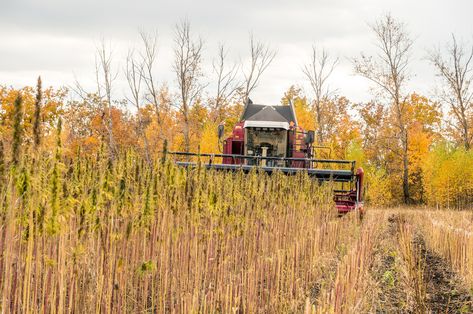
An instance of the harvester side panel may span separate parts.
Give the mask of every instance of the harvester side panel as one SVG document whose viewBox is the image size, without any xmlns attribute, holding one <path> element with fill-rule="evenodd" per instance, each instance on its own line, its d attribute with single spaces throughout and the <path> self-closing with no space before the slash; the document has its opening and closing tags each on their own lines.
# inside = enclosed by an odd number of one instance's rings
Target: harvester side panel
<svg viewBox="0 0 473 314">
<path fill-rule="evenodd" d="M 243 140 L 236 140 L 232 137 L 228 137 L 224 142 L 224 147 L 223 152 L 224 154 L 233 155 L 243 155 L 244 145 L 244 144 Z M 244 163 L 244 159 L 239 158 L 227 157 L 223 157 L 223 164 L 242 164 Z"/>
</svg>

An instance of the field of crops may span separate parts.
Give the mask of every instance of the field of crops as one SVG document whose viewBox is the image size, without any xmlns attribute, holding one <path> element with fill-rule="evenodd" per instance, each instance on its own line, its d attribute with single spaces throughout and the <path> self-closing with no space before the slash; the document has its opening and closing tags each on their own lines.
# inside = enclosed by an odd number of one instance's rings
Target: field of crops
<svg viewBox="0 0 473 314">
<path fill-rule="evenodd" d="M 304 175 L 293 176 L 215 172 L 199 169 L 188 170 L 177 168 L 168 160 L 158 160 L 151 166 L 134 154 L 128 153 L 111 160 L 99 154 L 93 158 L 61 159 L 56 155 L 30 159 L 2 173 L 0 196 L 0 312 L 46 313 L 81 312 L 120 312 L 289 313 L 422 312 L 471 312 L 473 281 L 473 212 L 392 209 L 384 210 L 370 209 L 362 222 L 353 214 L 338 219 L 333 210 L 330 184 L 321 185 Z"/>
</svg>

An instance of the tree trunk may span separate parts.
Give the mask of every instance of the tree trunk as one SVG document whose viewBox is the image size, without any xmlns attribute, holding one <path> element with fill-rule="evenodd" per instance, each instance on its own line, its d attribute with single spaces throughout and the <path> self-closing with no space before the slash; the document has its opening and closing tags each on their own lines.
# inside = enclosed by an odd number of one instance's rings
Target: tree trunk
<svg viewBox="0 0 473 314">
<path fill-rule="evenodd" d="M 186 114 L 185 113 L 184 122 L 184 146 L 185 152 L 189 152 L 190 150 L 190 132 L 188 115 Z"/>
<path fill-rule="evenodd" d="M 403 191 L 404 203 L 406 204 L 410 204 L 411 200 L 409 190 L 409 178 L 408 157 L 408 139 L 407 130 L 404 128 L 402 128 L 401 133 L 402 133 L 403 163 Z"/>
<path fill-rule="evenodd" d="M 319 143 L 317 144 L 322 144 L 323 142 L 323 134 L 321 116 L 320 101 L 316 101 L 316 112 L 317 130 L 317 134 Z"/>
<path fill-rule="evenodd" d="M 464 123 L 464 140 L 463 138 L 465 150 L 469 150 L 470 148 L 469 136 L 468 125 L 467 123 Z"/>
</svg>

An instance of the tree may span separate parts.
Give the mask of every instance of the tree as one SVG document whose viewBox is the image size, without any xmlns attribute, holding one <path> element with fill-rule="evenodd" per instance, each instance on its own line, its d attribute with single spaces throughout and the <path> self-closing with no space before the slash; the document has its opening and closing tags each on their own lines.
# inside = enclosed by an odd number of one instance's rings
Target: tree
<svg viewBox="0 0 473 314">
<path fill-rule="evenodd" d="M 362 146 L 363 152 L 366 157 L 375 168 L 380 168 L 384 167 L 385 156 L 385 152 L 389 146 L 385 145 L 385 140 L 383 132 L 383 126 L 386 125 L 386 108 L 381 104 L 373 102 L 368 102 L 368 103 L 356 105 L 357 112 L 361 119 L 360 128 L 362 139 Z"/>
<path fill-rule="evenodd" d="M 375 35 L 379 54 L 377 60 L 362 54 L 360 58 L 353 59 L 355 72 L 360 75 L 368 79 L 384 92 L 390 102 L 390 108 L 393 112 L 395 129 L 397 129 L 396 137 L 398 137 L 402 151 L 401 153 L 402 163 L 402 180 L 404 203 L 410 203 L 409 184 L 408 141 L 408 131 L 406 125 L 406 110 L 404 100 L 407 94 L 404 91 L 406 83 L 409 79 L 408 70 L 411 48 L 413 43 L 403 23 L 396 20 L 389 14 L 388 14 L 371 26 L 371 29 Z"/>
<path fill-rule="evenodd" d="M 298 125 L 306 130 L 311 130 L 315 123 L 313 111 L 306 97 L 302 93 L 301 89 L 293 85 L 292 85 L 285 93 L 281 100 L 281 105 L 288 105 L 292 103 L 294 107 L 297 119 Z"/>
<path fill-rule="evenodd" d="M 320 143 L 324 143 L 324 138 L 323 136 L 324 132 L 323 125 L 324 127 L 322 104 L 328 101 L 330 92 L 327 84 L 327 80 L 330 76 L 338 63 L 338 58 L 332 59 L 324 48 L 319 52 L 314 44 L 312 51 L 310 62 L 304 66 L 302 70 L 304 74 L 309 81 L 314 94 L 314 108 L 315 116 L 318 141 Z"/>
<path fill-rule="evenodd" d="M 101 122 L 107 134 L 107 142 L 111 158 L 113 159 L 117 153 L 117 148 L 113 130 L 114 128 L 112 114 L 113 109 L 112 102 L 112 96 L 113 84 L 119 74 L 113 68 L 112 64 L 113 60 L 112 55 L 112 49 L 106 45 L 105 41 L 103 38 L 96 50 L 95 61 L 95 71 L 96 89 L 95 93 L 86 92 L 79 82 L 76 79 L 74 91 L 89 107 L 99 107 L 102 112 Z"/>
<path fill-rule="evenodd" d="M 128 102 L 132 104 L 136 109 L 136 116 L 138 123 L 138 128 L 139 134 L 142 138 L 144 143 L 144 148 L 145 158 L 148 164 L 151 165 L 151 160 L 148 142 L 143 123 L 142 115 L 141 110 L 141 104 L 142 94 L 141 96 L 143 78 L 143 74 L 145 67 L 145 63 L 140 63 L 135 60 L 134 51 L 129 51 L 126 62 L 125 74 L 130 92 L 132 97 L 127 98 Z"/>
<path fill-rule="evenodd" d="M 425 201 L 424 190 L 424 174 L 422 170 L 423 163 L 427 158 L 432 144 L 435 140 L 440 138 L 439 133 L 440 128 L 441 114 L 439 110 L 439 105 L 423 96 L 413 93 L 408 98 L 405 104 L 407 112 L 407 125 L 409 136 L 409 146 L 408 150 L 409 158 L 409 171 L 410 193 L 411 199 L 419 203 Z"/>
<path fill-rule="evenodd" d="M 276 51 L 271 49 L 269 46 L 261 42 L 255 40 L 253 34 L 250 34 L 250 64 L 248 70 L 244 74 L 243 99 L 245 104 L 247 103 L 250 94 L 258 85 L 261 76 L 273 61 L 276 55 Z"/>
<path fill-rule="evenodd" d="M 184 149 L 189 152 L 190 146 L 190 128 L 189 124 L 190 120 L 190 110 L 200 95 L 204 87 L 200 82 L 200 78 L 203 76 L 201 67 L 202 63 L 202 55 L 203 41 L 200 39 L 193 39 L 190 30 L 190 24 L 186 19 L 180 23 L 176 25 L 175 32 L 174 64 L 173 69 L 176 75 L 179 91 L 180 102 L 178 108 L 183 117 L 184 127 L 183 133 L 184 137 Z"/>
<path fill-rule="evenodd" d="M 45 89 L 41 88 L 40 109 L 38 113 L 38 86 L 34 88 L 28 86 L 20 89 L 16 89 L 12 87 L 0 87 L 0 137 L 3 141 L 5 146 L 5 150 L 9 156 L 11 151 L 14 128 L 15 114 L 15 101 L 19 94 L 21 94 L 22 102 L 22 143 L 29 148 L 35 148 L 35 138 L 39 135 L 41 144 L 48 142 L 52 131 L 55 129 L 57 120 L 63 111 L 64 100 L 68 92 L 66 88 L 60 88 L 56 89 L 51 87 Z"/>
<path fill-rule="evenodd" d="M 449 105 L 452 114 L 456 122 L 453 126 L 455 130 L 459 133 L 464 146 L 467 150 L 471 148 L 473 137 L 472 125 L 473 123 L 473 89 L 471 85 L 473 78 L 473 67 L 472 63 L 473 55 L 473 45 L 467 48 L 456 40 L 455 36 L 452 33 L 452 41 L 446 44 L 445 58 L 439 48 L 430 52 L 428 58 L 437 71 L 438 75 L 443 80 L 443 86 L 438 94 L 441 101 Z"/>
<path fill-rule="evenodd" d="M 97 152 L 100 146 L 100 138 L 102 132 L 95 127 L 95 120 L 102 120 L 103 112 L 100 107 L 91 105 L 96 103 L 96 94 L 91 94 L 92 99 L 88 98 L 83 100 L 73 100 L 68 102 L 63 115 L 64 129 L 66 136 L 66 146 L 70 148 L 69 152 L 75 155 L 79 149 L 82 155 L 90 155 Z M 99 122 L 99 127 L 104 128 L 103 123 Z M 67 155 L 68 149 L 64 149 Z"/>
<path fill-rule="evenodd" d="M 346 154 L 347 149 L 351 142 L 361 140 L 360 130 L 359 126 L 349 114 L 349 109 L 353 107 L 353 106 L 346 97 L 340 96 L 342 97 L 335 97 L 332 99 L 328 99 L 322 103 L 321 110 L 323 117 L 321 127 L 323 131 L 322 136 L 325 142 L 324 146 L 330 146 L 332 156 L 327 156 L 330 158 L 344 158 Z"/>
<path fill-rule="evenodd" d="M 108 143 L 112 159 L 117 152 L 116 143 L 114 137 L 113 130 L 112 107 L 112 92 L 113 84 L 119 73 L 114 73 L 114 69 L 112 67 L 112 61 L 113 61 L 111 48 L 107 48 L 105 40 L 102 40 L 99 47 L 97 48 L 96 67 L 96 71 L 97 89 L 99 97 L 105 100 L 104 105 L 104 115 L 106 119 L 105 127 L 109 136 Z"/>
<path fill-rule="evenodd" d="M 213 70 L 217 77 L 217 81 L 216 94 L 212 105 L 215 116 L 214 122 L 222 122 L 225 108 L 229 103 L 237 91 L 241 86 L 241 82 L 237 80 L 238 68 L 239 68 L 238 64 L 234 64 L 230 67 L 226 66 L 227 52 L 223 44 L 220 44 L 218 50 L 218 57 L 212 62 Z"/>
<path fill-rule="evenodd" d="M 154 76 L 154 66 L 156 61 L 157 53 L 157 49 L 158 37 L 157 32 L 152 34 L 148 34 L 141 30 L 140 34 L 144 47 L 144 51 L 141 56 L 142 56 L 142 60 L 143 68 L 141 74 L 146 86 L 147 92 L 145 96 L 146 100 L 153 105 L 157 119 L 158 124 L 162 123 L 162 114 L 165 108 L 163 108 L 163 104 L 160 100 L 160 91 L 157 85 L 156 80 Z M 160 127 L 159 132 L 159 137 L 162 137 L 162 130 Z"/>
</svg>

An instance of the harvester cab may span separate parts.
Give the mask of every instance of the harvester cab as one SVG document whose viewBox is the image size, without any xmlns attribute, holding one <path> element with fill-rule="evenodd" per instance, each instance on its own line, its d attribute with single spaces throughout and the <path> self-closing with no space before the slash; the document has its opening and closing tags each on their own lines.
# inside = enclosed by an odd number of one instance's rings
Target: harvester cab
<svg viewBox="0 0 473 314">
<path fill-rule="evenodd" d="M 355 171 L 355 162 L 346 160 L 324 159 L 318 159 L 315 153 L 318 146 L 314 146 L 315 135 L 313 131 L 305 131 L 298 124 L 294 108 L 291 103 L 287 106 L 272 106 L 253 104 L 249 99 L 240 120 L 233 128 L 230 136 L 224 139 L 224 125 L 218 125 L 218 137 L 223 149 L 223 153 L 217 154 L 200 154 L 185 152 L 169 152 L 169 154 L 179 156 L 187 156 L 188 160 L 175 162 L 180 166 L 189 167 L 195 167 L 197 163 L 188 159 L 191 157 L 208 158 L 208 162 L 204 163 L 206 167 L 221 170 L 248 172 L 255 167 L 270 174 L 275 171 L 280 171 L 288 176 L 303 171 L 318 181 L 332 181 L 335 187 L 334 192 L 334 199 L 337 210 L 341 214 L 356 210 L 362 213 L 363 209 L 362 187 L 363 179 L 363 171 L 360 167 Z M 218 158 L 221 162 L 217 163 Z"/>
</svg>

